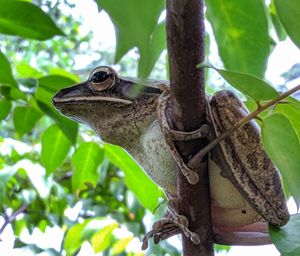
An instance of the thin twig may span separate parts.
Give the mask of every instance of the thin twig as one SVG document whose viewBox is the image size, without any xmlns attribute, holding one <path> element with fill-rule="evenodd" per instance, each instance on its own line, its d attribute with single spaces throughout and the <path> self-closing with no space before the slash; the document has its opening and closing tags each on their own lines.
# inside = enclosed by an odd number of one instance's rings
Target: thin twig
<svg viewBox="0 0 300 256">
<path fill-rule="evenodd" d="M 19 209 L 14 212 L 9 216 L 6 214 L 4 216 L 4 222 L 0 229 L 0 237 L 8 224 L 9 224 L 16 219 L 16 218 L 19 214 L 24 213 L 24 212 L 28 207 L 28 205 L 27 204 L 23 204 Z M 1 242 L 1 237 L 0 240 Z"/>
</svg>

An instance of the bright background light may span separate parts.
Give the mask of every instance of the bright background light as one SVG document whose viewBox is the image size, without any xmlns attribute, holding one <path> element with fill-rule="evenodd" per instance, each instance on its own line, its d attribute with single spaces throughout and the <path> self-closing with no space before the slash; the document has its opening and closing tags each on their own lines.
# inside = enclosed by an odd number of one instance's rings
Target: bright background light
<svg viewBox="0 0 300 256">
<path fill-rule="evenodd" d="M 90 0 L 83 1 L 73 0 L 76 7 L 72 10 L 72 14 L 75 19 L 82 17 L 84 21 L 79 30 L 82 35 L 84 35 L 91 31 L 93 32 L 93 38 L 91 44 L 92 49 L 100 51 L 104 51 L 109 48 L 114 48 L 116 44 L 115 39 L 114 28 L 107 14 L 103 11 L 99 13 L 97 6 L 94 1 Z M 280 75 L 287 71 L 296 63 L 300 60 L 300 52 L 294 44 L 288 39 L 277 44 L 269 59 L 266 75 L 266 79 L 276 86 L 284 83 L 284 79 Z M 36 230 L 31 238 L 28 234 L 24 234 L 25 240 L 30 239 L 34 242 L 47 247 L 52 247 L 58 249 L 63 238 L 63 231 L 57 227 L 52 228 L 48 228 L 44 234 Z M 220 252 L 215 255 L 222 256 L 239 256 L 266 255 L 279 256 L 280 254 L 272 244 L 267 246 L 244 247 L 238 246 L 233 246 L 228 253 L 224 252 Z M 3 234 L 3 241 L 0 242 L 0 254 L 10 256 L 31 256 L 32 254 L 20 249 L 12 251 L 14 238 L 12 229 L 8 225 Z M 75 62 L 74 70 L 86 67 L 92 61 L 90 56 L 85 56 L 79 55 L 75 57 Z M 10 150 L 10 147 L 26 151 L 26 145 L 20 145 L 20 142 L 9 140 L 2 143 L 1 153 L 4 150 Z M 80 252 L 79 256 L 92 256 L 94 254 L 89 245 L 85 244 Z M 297 209 L 293 200 L 289 200 L 288 205 L 291 213 L 296 213 Z M 67 214 L 71 216 L 77 212 L 80 206 L 76 206 L 72 209 L 69 209 Z M 140 243 L 136 239 L 129 245 L 136 248 L 140 248 Z M 172 244 L 176 243 L 180 248 L 180 242 L 178 238 L 172 238 Z M 30 166 L 36 170 L 41 171 L 42 167 L 37 166 Z M 217 60 L 217 54 L 215 51 L 212 56 L 212 60 Z M 211 47 L 216 50 L 216 46 L 213 42 Z M 0 227 L 4 220 L 0 219 Z M 69 9 L 65 9 L 64 12 L 69 12 Z M 87 45 L 83 45 L 80 47 L 87 47 Z M 108 66 L 114 63 L 107 63 Z M 42 256 L 47 254 L 38 254 Z"/>
</svg>

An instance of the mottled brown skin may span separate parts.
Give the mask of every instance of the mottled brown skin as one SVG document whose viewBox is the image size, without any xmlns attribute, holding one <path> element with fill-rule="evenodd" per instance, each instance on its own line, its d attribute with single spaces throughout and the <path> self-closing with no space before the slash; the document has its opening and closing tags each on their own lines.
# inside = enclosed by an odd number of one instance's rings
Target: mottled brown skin
<svg viewBox="0 0 300 256">
<path fill-rule="evenodd" d="M 132 97 L 132 92 L 138 83 L 135 79 L 121 77 L 112 69 L 108 67 L 100 67 L 92 72 L 88 81 L 60 91 L 53 97 L 53 103 L 58 110 L 66 116 L 86 124 L 96 131 L 104 141 L 122 146 L 133 156 L 151 178 L 170 196 L 176 195 L 176 163 L 170 153 L 161 130 L 157 117 L 156 107 L 162 92 L 161 88 L 166 86 L 167 82 L 157 81 L 146 81 L 142 93 L 136 97 Z M 288 214 L 278 174 L 276 170 L 263 150 L 259 138 L 259 131 L 254 123 L 250 123 L 234 133 L 213 150 L 209 162 L 209 169 L 212 213 L 212 218 L 216 242 L 233 245 L 237 244 L 254 245 L 270 243 L 267 225 L 263 218 L 279 227 L 288 221 Z M 212 138 L 220 133 L 248 113 L 245 107 L 233 96 L 228 92 L 219 92 L 211 99 L 211 125 L 213 129 Z M 109 78 L 101 83 L 90 83 L 97 70 L 103 70 L 109 74 Z"/>
<path fill-rule="evenodd" d="M 219 143 L 219 147 L 223 153 L 224 161 L 228 164 L 228 168 L 222 168 L 222 175 L 230 180 L 244 197 L 250 205 L 252 205 L 260 214 L 265 219 L 272 224 L 278 226 L 282 226 L 288 222 L 289 218 L 289 214 L 287 208 L 279 174 L 277 170 L 264 150 L 260 140 L 260 129 L 254 120 L 253 120 L 234 131 L 232 134 Z M 210 103 L 213 119 L 214 130 L 217 136 L 233 125 L 238 121 L 249 114 L 248 110 L 242 102 L 230 91 L 220 91 L 214 95 Z"/>
</svg>

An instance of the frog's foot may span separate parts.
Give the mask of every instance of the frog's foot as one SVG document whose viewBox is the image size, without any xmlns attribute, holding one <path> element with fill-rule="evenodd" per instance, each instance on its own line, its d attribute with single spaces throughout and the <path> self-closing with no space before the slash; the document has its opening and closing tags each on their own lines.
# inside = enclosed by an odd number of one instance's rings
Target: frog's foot
<svg viewBox="0 0 300 256">
<path fill-rule="evenodd" d="M 173 157 L 180 169 L 183 175 L 188 179 L 189 183 L 194 184 L 198 182 L 199 178 L 198 174 L 189 166 L 185 163 L 177 149 L 174 142 L 177 141 L 185 141 L 197 139 L 202 138 L 207 138 L 210 132 L 210 126 L 204 123 L 199 129 L 189 132 L 184 132 L 171 129 L 169 125 L 168 119 L 166 113 L 170 100 L 170 95 L 166 95 L 160 98 L 158 105 L 158 117 L 162 131 L 164 135 L 167 144 Z M 205 168 L 206 163 L 201 163 L 196 167 Z"/>
<path fill-rule="evenodd" d="M 153 236 L 153 240 L 155 244 L 157 244 L 161 241 L 181 233 L 181 230 L 174 224 L 172 219 L 170 218 L 164 218 L 154 223 L 152 227 L 152 230 L 147 233 L 143 238 L 142 243 L 142 250 L 144 250 L 148 248 L 148 242 Z"/>
<path fill-rule="evenodd" d="M 199 244 L 200 240 L 199 236 L 194 232 L 188 229 L 189 224 L 188 219 L 184 216 L 177 213 L 178 206 L 178 202 L 176 198 L 169 199 L 169 206 L 164 218 L 154 223 L 151 231 L 147 233 L 143 239 L 142 250 L 146 249 L 148 246 L 148 241 L 152 236 L 155 244 L 156 244 L 163 240 L 171 237 L 175 235 L 182 234 L 188 238 L 195 244 Z"/>
<path fill-rule="evenodd" d="M 152 236 L 155 244 L 156 244 L 163 240 L 164 240 L 178 234 L 183 234 L 188 238 L 195 244 L 199 244 L 200 242 L 199 236 L 195 233 L 189 230 L 188 225 L 188 220 L 185 216 L 177 214 L 176 212 L 174 216 L 173 213 L 170 213 L 170 217 L 164 218 L 154 223 L 152 227 L 152 230 L 145 235 L 142 242 L 142 248 L 143 250 L 147 249 L 148 245 L 148 241 Z"/>
</svg>

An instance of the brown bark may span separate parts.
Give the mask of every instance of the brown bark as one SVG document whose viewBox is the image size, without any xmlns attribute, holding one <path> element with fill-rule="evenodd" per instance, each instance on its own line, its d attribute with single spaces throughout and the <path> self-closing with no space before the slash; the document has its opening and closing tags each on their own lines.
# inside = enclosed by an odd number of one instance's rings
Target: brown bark
<svg viewBox="0 0 300 256">
<path fill-rule="evenodd" d="M 198 129 L 201 125 L 205 123 L 205 111 L 204 70 L 195 68 L 197 64 L 202 62 L 205 56 L 204 49 L 205 30 L 204 25 L 203 0 L 167 0 L 167 41 L 170 69 L 171 95 L 171 107 L 170 118 L 175 129 L 183 131 L 190 131 Z M 189 184 L 186 178 L 182 175 L 180 171 L 177 171 L 177 181 L 179 204 L 179 213 L 188 217 L 190 225 L 190 229 L 198 234 L 201 240 L 199 245 L 193 244 L 190 240 L 183 236 L 183 253 L 185 256 L 198 255 L 213 255 L 213 244 L 211 224 L 208 173 L 207 167 L 203 170 L 199 170 L 199 182 L 195 185 Z M 206 139 L 200 139 L 186 142 L 177 142 L 176 146 L 185 160 L 189 159 L 200 149 L 204 147 L 207 143 Z"/>
</svg>

